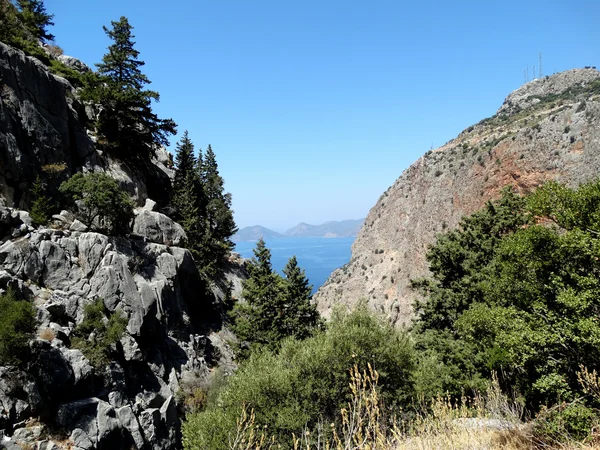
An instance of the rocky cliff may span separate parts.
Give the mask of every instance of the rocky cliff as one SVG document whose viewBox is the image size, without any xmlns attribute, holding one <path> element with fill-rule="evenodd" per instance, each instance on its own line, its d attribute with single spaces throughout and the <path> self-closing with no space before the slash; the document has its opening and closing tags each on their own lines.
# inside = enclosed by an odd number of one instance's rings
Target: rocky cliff
<svg viewBox="0 0 600 450">
<path fill-rule="evenodd" d="M 371 210 L 352 248 L 352 258 L 348 264 L 334 272 L 314 296 L 320 311 L 327 316 L 336 304 L 352 305 L 362 299 L 397 325 L 408 323 L 412 316 L 412 305 L 417 295 L 409 288 L 409 280 L 427 275 L 426 251 L 438 233 L 454 228 L 462 217 L 482 207 L 487 201 L 498 197 L 502 188 L 509 185 L 524 194 L 547 180 L 555 180 L 573 186 L 600 176 L 600 73 L 594 69 L 576 69 L 532 81 L 510 94 L 494 116 L 466 129 L 457 137 L 438 149 L 430 151 L 409 167 L 381 197 Z"/>
<path fill-rule="evenodd" d="M 91 106 L 82 104 L 77 97 L 77 90 L 66 80 L 49 72 L 46 66 L 36 59 L 0 42 L 0 203 L 7 206 L 26 207 L 29 201 L 29 189 L 38 174 L 45 168 L 64 164 L 65 169 L 60 176 L 65 178 L 78 171 L 99 171 L 107 173 L 119 181 L 120 185 L 141 205 L 149 197 L 163 205 L 168 202 L 169 171 L 167 167 L 168 155 L 163 149 L 158 149 L 156 159 L 151 163 L 133 166 L 107 157 L 95 149 L 95 141 L 87 127 L 93 119 L 95 112 Z M 73 66 L 83 71 L 90 70 L 73 58 L 69 58 Z"/>
<path fill-rule="evenodd" d="M 107 448 L 167 449 L 178 448 L 180 413 L 176 396 L 184 383 L 203 378 L 217 365 L 233 368 L 232 353 L 222 334 L 222 305 L 229 282 L 234 288 L 233 295 L 238 295 L 245 272 L 242 263 L 234 260 L 222 283 L 208 283 L 200 277 L 191 253 L 185 248 L 186 236 L 183 228 L 158 210 L 169 201 L 171 172 L 167 153 L 159 148 L 155 160 L 135 167 L 111 158 L 96 149 L 94 138 L 88 127 L 94 115 L 93 106 L 82 104 L 70 82 L 51 74 L 41 62 L 0 42 L 0 294 L 11 288 L 35 305 L 38 327 L 27 364 L 20 367 L 10 366 L 0 367 L 0 448 L 78 449 Z M 106 236 L 89 229 L 66 211 L 54 216 L 49 227 L 34 227 L 25 208 L 30 205 L 29 190 L 37 175 L 59 167 L 56 183 L 76 172 L 103 171 L 116 179 L 138 204 L 132 229 L 128 236 Z M 74 331 L 84 318 L 84 307 L 100 299 L 107 315 L 118 314 L 126 319 L 126 329 L 116 344 L 111 344 L 109 364 L 96 365 L 73 345 Z M 74 67 L 87 70 L 80 62 L 71 58 Z"/>
</svg>

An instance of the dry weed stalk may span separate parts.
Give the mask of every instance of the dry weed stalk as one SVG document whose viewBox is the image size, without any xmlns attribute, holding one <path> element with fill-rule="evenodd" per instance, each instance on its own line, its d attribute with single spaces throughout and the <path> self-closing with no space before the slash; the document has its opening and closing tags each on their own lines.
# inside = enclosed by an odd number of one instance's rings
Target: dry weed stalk
<svg viewBox="0 0 600 450">
<path fill-rule="evenodd" d="M 229 446 L 230 450 L 269 450 L 276 447 L 274 437 L 268 438 L 265 432 L 265 428 L 261 429 L 255 423 L 255 414 L 253 408 L 248 413 L 248 407 L 244 404 L 241 415 L 237 420 L 236 434 L 230 441 Z"/>
</svg>

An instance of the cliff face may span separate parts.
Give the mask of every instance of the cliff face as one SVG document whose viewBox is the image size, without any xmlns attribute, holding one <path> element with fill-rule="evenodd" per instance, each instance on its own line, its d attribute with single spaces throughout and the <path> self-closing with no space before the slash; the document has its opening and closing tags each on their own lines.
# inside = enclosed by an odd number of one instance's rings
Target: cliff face
<svg viewBox="0 0 600 450">
<path fill-rule="evenodd" d="M 50 73 L 44 64 L 22 52 L 0 42 L 0 203 L 8 206 L 25 207 L 29 202 L 28 192 L 37 175 L 48 165 L 64 165 L 66 169 L 61 176 L 67 177 L 80 170 L 105 172 L 118 180 L 120 184 L 140 205 L 149 197 L 161 203 L 168 202 L 166 186 L 170 185 L 169 170 L 165 165 L 168 159 L 166 151 L 159 149 L 154 163 L 134 167 L 107 157 L 95 149 L 94 140 L 88 133 L 86 127 L 92 120 L 94 113 L 93 109 L 82 104 L 77 98 L 77 93 L 67 80 Z"/>
<path fill-rule="evenodd" d="M 183 385 L 200 381 L 217 365 L 233 368 L 232 354 L 221 329 L 226 286 L 233 284 L 233 296 L 239 296 L 245 271 L 242 261 L 233 261 L 224 281 L 207 284 L 198 273 L 192 254 L 185 248 L 186 236 L 182 227 L 155 209 L 169 200 L 170 184 L 167 152 L 159 150 L 156 160 L 134 167 L 106 156 L 96 149 L 94 139 L 87 128 L 94 109 L 78 102 L 76 90 L 65 80 L 49 73 L 45 65 L 0 42 L 0 294 L 11 288 L 34 304 L 38 322 L 36 337 L 30 344 L 32 356 L 24 367 L 0 366 L 0 448 L 122 448 L 155 449 L 176 448 L 179 443 L 179 411 L 176 397 Z M 108 236 L 90 231 L 67 211 L 55 216 L 47 228 L 34 227 L 28 213 L 19 209 L 28 205 L 32 181 L 50 165 L 60 166 L 63 179 L 79 171 L 101 171 L 113 176 L 142 208 L 137 208 L 130 236 Z M 109 364 L 94 367 L 84 353 L 73 346 L 74 332 L 84 318 L 84 308 L 100 298 L 108 315 L 119 314 L 127 320 L 126 330 L 117 344 L 111 344 Z"/>
<path fill-rule="evenodd" d="M 409 280 L 427 275 L 426 252 L 438 233 L 456 227 L 461 217 L 480 209 L 488 200 L 497 198 L 502 188 L 508 185 L 525 194 L 549 179 L 574 186 L 600 176 L 600 73 L 594 69 L 575 69 L 528 83 L 509 95 L 497 113 L 462 132 L 459 136 L 438 149 L 428 152 L 408 168 L 382 196 L 371 210 L 352 248 L 352 259 L 347 265 L 335 271 L 314 296 L 320 311 L 327 316 L 336 304 L 353 305 L 362 299 L 397 325 L 407 324 L 412 318 L 412 305 L 417 295 L 409 288 Z"/>
</svg>

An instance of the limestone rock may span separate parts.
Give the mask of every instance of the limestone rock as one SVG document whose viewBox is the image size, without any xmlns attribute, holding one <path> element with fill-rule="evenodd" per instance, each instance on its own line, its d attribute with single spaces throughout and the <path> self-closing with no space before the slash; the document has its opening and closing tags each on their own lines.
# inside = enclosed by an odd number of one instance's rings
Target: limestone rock
<svg viewBox="0 0 600 450">
<path fill-rule="evenodd" d="M 56 58 L 68 67 L 81 73 L 84 74 L 92 70 L 84 63 L 80 60 L 76 58 L 70 56 L 64 55 L 60 55 Z"/>
<path fill-rule="evenodd" d="M 428 152 L 409 167 L 379 199 L 370 212 L 352 247 L 352 257 L 348 264 L 334 272 L 313 297 L 321 313 L 328 317 L 336 304 L 352 306 L 365 299 L 369 307 L 399 326 L 410 323 L 413 316 L 412 304 L 419 297 L 410 287 L 410 280 L 428 275 L 428 266 L 425 257 L 429 246 L 434 242 L 437 234 L 456 227 L 462 216 L 470 214 L 484 206 L 488 200 L 498 198 L 503 187 L 510 185 L 519 193 L 528 193 L 546 181 L 555 180 L 573 186 L 596 179 L 600 170 L 600 99 L 584 90 L 591 82 L 600 80 L 600 72 L 593 69 L 575 69 L 528 83 L 509 95 L 496 115 L 468 128 L 442 147 Z M 555 101 L 556 95 L 562 93 L 561 102 Z"/>
<path fill-rule="evenodd" d="M 146 239 L 151 242 L 173 246 L 183 246 L 187 238 L 185 232 L 182 227 L 164 214 L 143 209 L 136 215 L 134 223 L 133 233 Z"/>
</svg>

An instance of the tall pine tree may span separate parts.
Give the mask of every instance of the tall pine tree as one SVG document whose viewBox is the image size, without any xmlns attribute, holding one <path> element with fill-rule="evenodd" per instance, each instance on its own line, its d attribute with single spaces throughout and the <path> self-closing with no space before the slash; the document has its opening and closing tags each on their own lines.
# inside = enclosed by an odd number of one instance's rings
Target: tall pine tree
<svg viewBox="0 0 600 450">
<path fill-rule="evenodd" d="M 54 25 L 52 20 L 54 16 L 47 13 L 44 4 L 42 0 L 17 0 L 17 5 L 19 9 L 19 19 L 34 39 L 44 42 L 53 40 L 54 36 L 47 31 L 47 27 Z"/>
<path fill-rule="evenodd" d="M 312 296 L 312 285 L 310 285 L 304 270 L 299 267 L 296 256 L 292 256 L 284 268 L 283 272 L 285 276 L 282 294 L 285 311 L 283 326 L 283 332 L 287 335 L 296 337 L 298 339 L 304 339 L 311 336 L 315 330 L 322 329 L 323 324 L 315 305 L 311 302 Z"/>
<path fill-rule="evenodd" d="M 123 159 L 148 158 L 153 155 L 157 145 L 169 146 L 168 136 L 176 133 L 176 125 L 172 119 L 160 119 L 152 110 L 151 103 L 160 99 L 158 92 L 143 89 L 150 81 L 140 68 L 146 63 L 138 59 L 139 53 L 134 47 L 132 28 L 126 17 L 121 17 L 119 21 L 111 21 L 112 29 L 103 26 L 104 31 L 113 42 L 109 47 L 101 63 L 97 64 L 99 76 L 95 83 L 91 83 L 84 93 L 85 97 L 102 106 L 97 125 L 103 142 L 108 148 L 118 149 Z"/>
<path fill-rule="evenodd" d="M 189 136 L 187 131 L 185 131 L 183 137 L 177 145 L 175 161 L 175 172 L 173 184 L 173 198 L 172 203 L 177 215 L 177 219 L 179 220 L 186 231 L 188 238 L 188 246 L 197 257 L 200 256 L 200 246 L 203 235 L 204 221 L 203 216 L 204 196 L 204 192 L 201 181 L 198 166 L 201 156 L 197 159 L 194 153 L 194 146 Z"/>
<path fill-rule="evenodd" d="M 209 145 L 200 167 L 201 180 L 206 198 L 206 202 L 204 211 L 206 223 L 203 245 L 205 252 L 205 259 L 208 270 L 214 274 L 218 273 L 221 266 L 234 246 L 231 237 L 237 231 L 231 207 L 231 193 L 224 193 L 224 183 L 219 171 L 215 153 Z"/>
<path fill-rule="evenodd" d="M 284 270 L 285 280 L 272 269 L 271 254 L 263 239 L 260 238 L 254 251 L 254 257 L 248 266 L 249 277 L 244 284 L 243 296 L 246 301 L 237 303 L 231 313 L 234 321 L 233 330 L 241 342 L 240 357 L 245 359 L 255 348 L 266 347 L 272 350 L 279 348 L 280 342 L 288 336 L 303 340 L 322 328 L 322 322 L 315 306 L 311 304 L 311 288 L 304 272 L 298 265 L 295 257 L 291 258 Z"/>
<path fill-rule="evenodd" d="M 251 351 L 262 346 L 266 346 L 272 349 L 276 348 L 283 337 L 277 324 L 284 311 L 281 295 L 282 281 L 281 277 L 273 271 L 271 260 L 271 251 L 266 247 L 264 239 L 260 239 L 254 250 L 254 256 L 248 265 L 249 278 L 244 282 L 243 296 L 246 302 L 237 302 L 232 312 L 232 316 L 234 320 L 233 330 L 241 343 L 240 354 L 242 358 L 249 356 Z"/>
</svg>

